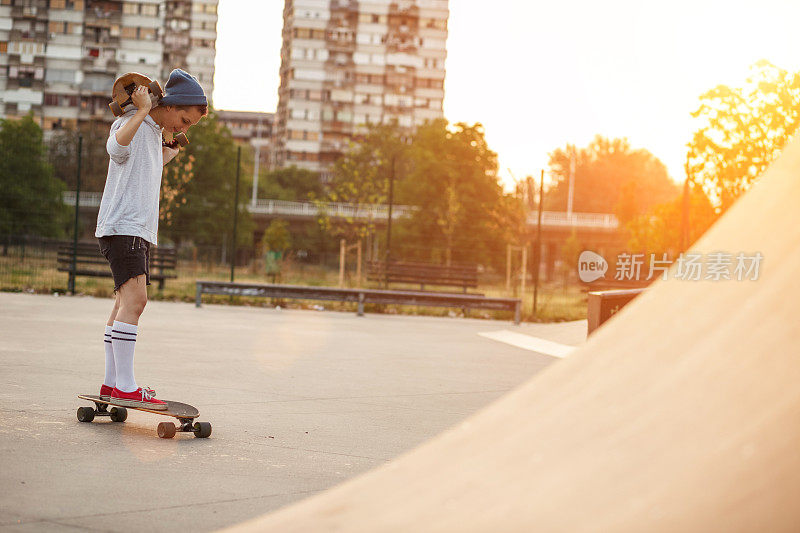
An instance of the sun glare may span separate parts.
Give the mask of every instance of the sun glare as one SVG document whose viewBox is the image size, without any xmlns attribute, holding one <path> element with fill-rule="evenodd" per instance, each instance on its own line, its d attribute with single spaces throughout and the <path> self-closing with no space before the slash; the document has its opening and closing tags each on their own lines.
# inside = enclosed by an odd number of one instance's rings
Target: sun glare
<svg viewBox="0 0 800 533">
<path fill-rule="evenodd" d="M 499 154 L 499 173 L 507 189 L 513 185 L 513 177 L 536 176 L 548 164 L 548 153 L 569 143 L 585 147 L 595 135 L 628 138 L 633 147 L 647 149 L 666 164 L 673 180 L 682 181 L 687 144 L 698 125 L 690 114 L 698 108 L 700 95 L 720 84 L 742 86 L 752 64 L 763 58 L 789 71 L 800 70 L 800 38 L 793 26 L 800 12 L 797 2 L 770 0 L 759 2 L 700 0 L 668 2 L 621 0 L 600 3 L 581 0 L 544 4 L 498 0 L 488 9 L 484 2 L 455 0 L 449 3 L 448 35 L 444 111 L 450 122 L 482 122 L 491 148 Z M 258 3 L 256 17 L 251 4 L 221 0 L 215 102 L 220 109 L 275 111 L 277 97 L 282 0 Z M 253 72 L 253 36 L 258 40 L 259 57 L 251 83 L 241 84 L 242 72 Z M 268 21 L 262 31 L 252 31 L 253 20 Z"/>
</svg>

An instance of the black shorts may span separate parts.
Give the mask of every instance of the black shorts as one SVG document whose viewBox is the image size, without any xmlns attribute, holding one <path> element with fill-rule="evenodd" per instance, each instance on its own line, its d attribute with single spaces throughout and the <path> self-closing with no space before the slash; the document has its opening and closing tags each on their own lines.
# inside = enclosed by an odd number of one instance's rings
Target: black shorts
<svg viewBox="0 0 800 533">
<path fill-rule="evenodd" d="M 150 253 L 149 255 L 150 243 L 142 238 L 125 235 L 112 235 L 98 238 L 100 251 L 110 264 L 114 285 L 115 294 L 122 285 L 130 279 L 143 274 L 146 274 L 146 284 L 150 286 L 149 265 Z"/>
</svg>

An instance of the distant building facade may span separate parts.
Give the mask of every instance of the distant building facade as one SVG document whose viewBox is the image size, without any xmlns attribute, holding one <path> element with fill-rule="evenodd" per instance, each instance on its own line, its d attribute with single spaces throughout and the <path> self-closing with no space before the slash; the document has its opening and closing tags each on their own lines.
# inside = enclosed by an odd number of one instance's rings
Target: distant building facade
<svg viewBox="0 0 800 533">
<path fill-rule="evenodd" d="M 346 147 L 347 140 L 364 129 L 367 124 L 397 122 L 401 127 L 412 129 L 426 121 L 443 117 L 443 108 L 448 8 L 448 0 L 382 0 L 362 1 L 340 0 L 285 0 L 278 107 L 275 122 L 272 165 L 281 167 L 293 165 L 325 173 Z"/>
<path fill-rule="evenodd" d="M 271 142 L 273 133 L 274 113 L 218 110 L 217 115 L 218 121 L 229 129 L 235 141 L 248 144 L 258 151 L 260 165 L 268 169 L 270 165 Z"/>
<path fill-rule="evenodd" d="M 32 112 L 45 131 L 63 128 L 75 129 L 85 122 L 111 122 L 114 118 L 108 107 L 113 80 L 127 72 L 138 72 L 159 80 L 163 86 L 172 68 L 182 68 L 197 77 L 210 100 L 213 89 L 217 12 L 217 0 L 0 0 L 0 118 L 17 118 Z"/>
</svg>

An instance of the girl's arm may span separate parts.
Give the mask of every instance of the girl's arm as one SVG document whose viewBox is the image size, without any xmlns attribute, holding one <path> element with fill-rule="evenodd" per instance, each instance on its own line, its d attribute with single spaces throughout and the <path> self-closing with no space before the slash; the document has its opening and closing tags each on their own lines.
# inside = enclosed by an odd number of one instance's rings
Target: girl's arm
<svg viewBox="0 0 800 533">
<path fill-rule="evenodd" d="M 132 95 L 132 102 L 138 109 L 134 116 L 130 119 L 121 127 L 117 130 L 116 137 L 116 142 L 122 146 L 128 146 L 132 140 L 136 132 L 143 121 L 147 116 L 152 106 L 147 87 L 143 86 L 138 86 Z"/>
</svg>

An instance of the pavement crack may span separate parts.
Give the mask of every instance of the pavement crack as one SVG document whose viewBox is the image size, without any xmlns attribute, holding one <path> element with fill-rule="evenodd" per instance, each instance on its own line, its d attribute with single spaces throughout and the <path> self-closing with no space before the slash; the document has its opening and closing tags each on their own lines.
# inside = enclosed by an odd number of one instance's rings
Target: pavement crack
<svg viewBox="0 0 800 533">
<path fill-rule="evenodd" d="M 214 500 L 203 502 L 187 503 L 174 505 L 151 507 L 139 509 L 68 516 L 63 516 L 53 519 L 36 519 L 28 521 L 13 522 L 7 523 L 0 523 L 0 526 L 6 526 L 28 524 L 47 522 L 73 527 L 84 530 L 89 528 L 82 526 L 74 526 L 70 524 L 62 524 L 56 520 L 74 520 L 107 516 L 113 516 L 146 512 L 161 511 L 218 504 L 223 504 L 283 496 L 298 496 L 316 494 L 324 489 L 318 489 L 316 490 L 311 490 L 291 492 L 284 492 L 241 498 Z"/>
<path fill-rule="evenodd" d="M 391 460 L 391 459 L 373 457 L 342 453 L 316 450 L 304 448 L 257 442 L 252 443 L 261 446 L 297 451 L 315 453 L 329 455 L 364 459 L 376 461 L 387 462 Z"/>
</svg>

